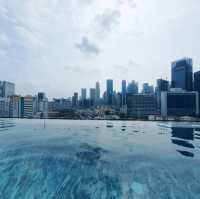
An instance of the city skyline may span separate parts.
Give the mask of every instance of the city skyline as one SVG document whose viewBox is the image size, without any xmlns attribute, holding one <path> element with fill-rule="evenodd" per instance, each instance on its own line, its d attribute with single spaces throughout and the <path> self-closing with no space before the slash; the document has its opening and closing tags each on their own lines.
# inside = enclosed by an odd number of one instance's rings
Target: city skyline
<svg viewBox="0 0 200 199">
<path fill-rule="evenodd" d="M 179 117 L 184 116 L 199 116 L 199 107 L 200 103 L 199 99 L 200 93 L 200 89 L 199 82 L 200 78 L 199 71 L 193 73 L 193 62 L 192 58 L 184 58 L 172 62 L 171 67 L 171 82 L 163 79 L 157 79 L 156 88 L 148 83 L 143 83 L 143 87 L 141 91 L 139 91 L 137 82 L 133 80 L 132 82 L 126 82 L 126 80 L 121 80 L 121 90 L 119 91 L 114 90 L 114 83 L 113 79 L 106 79 L 106 90 L 101 90 L 100 82 L 96 81 L 95 87 L 89 89 L 89 95 L 87 95 L 87 88 L 81 88 L 81 92 L 74 92 L 73 96 L 66 98 L 55 98 L 49 101 L 44 92 L 40 92 L 36 95 L 32 96 L 28 94 L 26 96 L 16 95 L 14 82 L 0 81 L 0 117 L 23 118 L 66 118 L 87 119 L 124 118 L 138 118 L 149 119 L 154 118 L 159 120 L 160 116 L 164 119 L 169 116 Z"/>
<path fill-rule="evenodd" d="M 102 88 L 102 85 L 100 81 L 96 80 L 96 82 L 93 82 L 93 86 L 87 88 L 83 86 L 83 87 L 79 88 L 79 90 L 74 90 L 72 95 L 66 96 L 67 95 L 61 96 L 55 96 L 49 97 L 47 92 L 43 90 L 43 92 L 39 87 L 36 92 L 34 93 L 29 92 L 24 94 L 23 93 L 18 93 L 16 88 L 18 87 L 15 84 L 16 95 L 29 96 L 35 96 L 35 93 L 36 93 L 45 92 L 50 100 L 58 98 L 70 98 L 72 99 L 74 94 L 78 94 L 78 100 L 82 100 L 82 98 L 83 94 L 85 99 L 90 99 L 91 97 L 91 91 L 92 89 L 94 94 L 95 99 L 99 98 L 104 98 L 104 95 L 109 88 L 108 89 L 109 81 L 112 85 L 111 86 L 111 93 L 115 92 L 117 93 L 121 93 L 124 89 L 124 85 L 123 84 L 125 80 L 126 84 L 126 92 L 129 93 L 129 92 L 134 93 L 138 93 L 151 94 L 145 91 L 146 86 L 148 90 L 152 90 L 149 92 L 154 93 L 156 92 L 156 86 L 158 86 L 158 81 L 161 80 L 167 81 L 172 88 L 174 87 L 173 84 L 173 75 L 172 70 L 174 67 L 176 63 L 180 63 L 180 67 L 182 68 L 181 64 L 185 65 L 185 60 L 190 60 L 191 64 L 191 71 L 192 69 L 191 76 L 191 88 L 188 90 L 193 90 L 193 87 L 195 87 L 195 85 L 193 85 L 194 77 L 195 79 L 195 74 L 199 73 L 199 69 L 198 71 L 193 71 L 194 66 L 193 63 L 194 63 L 193 59 L 188 57 L 183 57 L 185 58 L 175 60 L 171 62 L 170 71 L 171 71 L 170 78 L 163 78 L 161 77 L 154 80 L 156 84 L 151 84 L 148 82 L 144 81 L 144 82 L 140 84 L 134 80 L 128 81 L 125 79 L 121 79 L 120 82 L 121 83 L 117 82 L 120 86 L 118 87 L 116 83 L 115 79 L 106 79 L 105 82 L 105 88 Z M 187 90 L 181 86 L 179 87 L 175 86 L 175 88 L 181 88 Z M 11 83 L 13 83 L 6 80 L 2 80 L 5 82 Z M 180 77 L 179 77 L 181 81 L 185 81 Z M 14 84 L 16 83 L 15 81 Z"/>
<path fill-rule="evenodd" d="M 200 45 L 198 44 L 200 31 L 199 24 L 199 10 L 200 2 L 196 0 L 189 1 L 185 0 L 172 0 L 165 2 L 158 0 L 112 0 L 108 1 L 100 0 L 71 0 L 67 1 L 63 0 L 59 1 L 55 0 L 32 0 L 28 1 L 6 0 L 1 0 L 0 8 L 1 12 L 0 17 L 1 28 L 0 35 L 0 51 L 1 67 L 0 79 L 15 82 L 17 86 L 16 91 L 23 94 L 29 93 L 33 94 L 37 92 L 38 88 L 45 91 L 49 97 L 72 96 L 75 90 L 79 92 L 82 87 L 92 88 L 97 79 L 99 81 L 103 90 L 106 86 L 105 83 L 106 79 L 115 79 L 115 89 L 119 90 L 121 86 L 121 80 L 125 79 L 130 83 L 133 79 L 140 84 L 147 82 L 155 85 L 155 80 L 161 77 L 165 79 L 170 76 L 170 69 L 171 61 L 187 56 L 193 58 L 194 62 L 194 71 L 197 71 L 200 65 Z"/>
</svg>

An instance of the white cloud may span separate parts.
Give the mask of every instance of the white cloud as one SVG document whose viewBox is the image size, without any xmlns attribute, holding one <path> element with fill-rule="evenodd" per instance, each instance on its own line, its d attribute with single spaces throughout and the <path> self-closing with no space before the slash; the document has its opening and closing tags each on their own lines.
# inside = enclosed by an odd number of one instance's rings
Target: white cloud
<svg viewBox="0 0 200 199">
<path fill-rule="evenodd" d="M 76 48 L 86 55 L 90 55 L 94 54 L 96 55 L 100 53 L 100 50 L 97 45 L 93 43 L 90 41 L 89 40 L 87 37 L 83 37 L 81 41 L 81 43 L 76 43 L 75 46 Z"/>
<path fill-rule="evenodd" d="M 183 56 L 191 56 L 195 59 L 195 70 L 199 69 L 196 67 L 200 62 L 199 55 L 200 47 L 199 42 L 200 29 L 199 18 L 200 16 L 199 11 L 200 1 L 192 0 L 171 0 L 167 1 L 153 0 L 38 0 L 0 0 L 0 23 L 1 27 L 0 38 L 0 57 L 5 61 L 0 66 L 1 71 L 0 75 L 0 79 L 11 78 L 10 74 L 14 74 L 11 80 L 15 81 L 21 86 L 17 86 L 19 92 L 28 93 L 30 84 L 30 90 L 38 90 L 45 90 L 50 96 L 63 95 L 71 95 L 74 90 L 79 90 L 80 86 L 87 87 L 93 87 L 93 83 L 98 79 L 105 87 L 105 79 L 111 77 L 120 79 L 122 75 L 119 69 L 113 73 L 113 66 L 120 65 L 126 68 L 133 68 L 128 75 L 124 69 L 123 78 L 127 76 L 127 80 L 131 80 L 135 78 L 142 83 L 143 81 L 153 83 L 157 77 L 164 76 L 170 77 L 170 61 Z M 75 68 L 76 72 L 59 66 L 80 66 Z M 89 78 L 82 78 L 81 74 L 92 73 Z M 133 60 L 139 65 L 144 67 L 130 67 L 135 64 L 128 60 Z M 97 56 L 82 56 L 81 52 L 85 55 L 99 55 Z M 96 73 L 102 76 L 94 75 Z"/>
</svg>

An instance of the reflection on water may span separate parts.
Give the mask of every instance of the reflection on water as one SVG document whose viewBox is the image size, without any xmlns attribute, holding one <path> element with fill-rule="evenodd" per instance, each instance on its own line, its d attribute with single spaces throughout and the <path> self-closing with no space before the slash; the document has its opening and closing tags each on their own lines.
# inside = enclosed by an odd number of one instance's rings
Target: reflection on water
<svg viewBox="0 0 200 199">
<path fill-rule="evenodd" d="M 200 132 L 197 123 L 194 129 L 190 124 L 172 123 L 134 122 L 81 121 L 65 121 L 47 120 L 45 129 L 41 120 L 0 120 L 0 129 L 6 129 L 6 133 L 0 133 L 0 199 L 8 199 L 12 198 L 19 199 L 33 198 L 50 199 L 118 199 L 200 199 L 200 141 Z"/>
<path fill-rule="evenodd" d="M 174 144 L 188 148 L 193 148 L 194 149 L 195 148 L 194 145 L 184 140 L 172 139 L 172 143 Z"/>
<path fill-rule="evenodd" d="M 180 127 L 172 127 L 171 130 L 172 130 L 171 135 L 172 133 L 172 138 L 171 140 L 173 144 L 184 147 L 184 150 L 175 150 L 179 153 L 184 156 L 193 158 L 194 156 L 194 151 L 195 147 L 194 142 L 195 140 L 199 140 L 200 138 L 198 133 L 195 133 L 195 131 L 199 131 L 199 128 L 195 128 L 187 127 L 188 128 Z M 191 150 L 186 150 L 189 149 Z"/>
<path fill-rule="evenodd" d="M 188 151 L 184 151 L 178 150 L 176 151 L 179 152 L 181 155 L 189 157 L 194 157 L 194 154 Z"/>
<path fill-rule="evenodd" d="M 178 138 L 186 140 L 194 140 L 194 129 L 192 128 L 184 128 L 172 127 L 172 137 Z"/>
<path fill-rule="evenodd" d="M 2 131 L 6 131 L 13 127 L 15 127 L 14 119 L 13 121 L 4 119 L 5 120 L 0 120 L 0 133 Z"/>
</svg>

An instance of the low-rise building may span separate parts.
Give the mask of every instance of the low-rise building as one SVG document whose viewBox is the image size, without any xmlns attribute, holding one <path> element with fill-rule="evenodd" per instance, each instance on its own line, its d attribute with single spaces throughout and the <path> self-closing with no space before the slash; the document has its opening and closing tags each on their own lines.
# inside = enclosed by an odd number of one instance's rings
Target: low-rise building
<svg viewBox="0 0 200 199">
<path fill-rule="evenodd" d="M 148 118 L 149 115 L 153 115 L 157 114 L 157 108 L 156 99 L 155 97 L 151 95 L 139 94 L 127 94 L 127 113 L 128 117 L 137 118 Z"/>
<path fill-rule="evenodd" d="M 172 116 L 194 116 L 199 115 L 199 99 L 198 92 L 190 92 L 179 89 L 175 89 L 168 92 L 162 92 L 161 95 L 161 114 L 163 117 Z"/>
</svg>

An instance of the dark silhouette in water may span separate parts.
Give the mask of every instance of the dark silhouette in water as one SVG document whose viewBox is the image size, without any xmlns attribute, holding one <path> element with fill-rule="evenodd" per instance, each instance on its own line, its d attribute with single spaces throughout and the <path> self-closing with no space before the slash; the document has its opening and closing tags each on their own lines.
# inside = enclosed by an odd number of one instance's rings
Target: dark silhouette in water
<svg viewBox="0 0 200 199">
<path fill-rule="evenodd" d="M 190 152 L 186 151 L 177 150 L 177 152 L 178 152 L 182 155 L 188 157 L 194 157 L 194 154 Z"/>
<path fill-rule="evenodd" d="M 188 148 L 190 148 L 194 149 L 195 148 L 194 145 L 188 142 L 183 140 L 173 139 L 172 140 L 173 145 L 174 144 Z"/>
<path fill-rule="evenodd" d="M 194 140 L 194 129 L 192 128 L 183 128 L 173 127 L 172 130 L 172 137 L 178 138 L 186 140 Z"/>
</svg>

